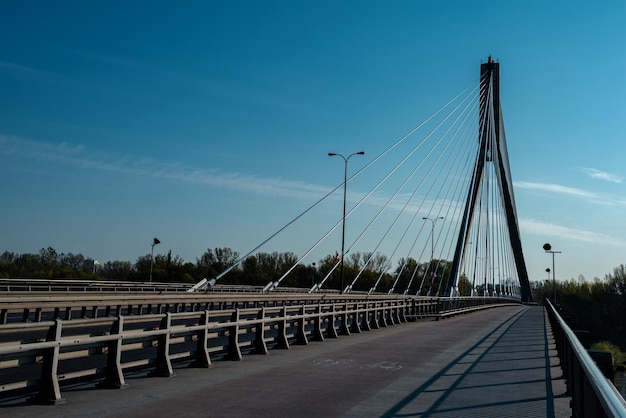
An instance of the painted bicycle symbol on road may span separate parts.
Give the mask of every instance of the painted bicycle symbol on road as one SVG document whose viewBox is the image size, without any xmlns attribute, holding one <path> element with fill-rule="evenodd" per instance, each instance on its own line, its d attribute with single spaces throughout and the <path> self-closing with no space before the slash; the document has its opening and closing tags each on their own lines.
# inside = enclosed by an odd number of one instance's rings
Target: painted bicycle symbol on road
<svg viewBox="0 0 626 418">
<path fill-rule="evenodd" d="M 356 363 L 354 359 L 341 359 L 337 360 L 326 358 L 322 359 L 317 359 L 312 362 L 315 366 L 324 367 L 330 367 L 344 365 L 352 365 Z M 363 369 L 380 369 L 390 371 L 394 371 L 399 370 L 403 367 L 397 362 L 384 361 L 376 363 L 362 365 L 358 368 Z"/>
<path fill-rule="evenodd" d="M 326 367 L 341 365 L 346 365 L 355 363 L 353 359 L 342 359 L 338 360 L 326 359 L 318 359 L 313 361 L 313 364 L 317 366 Z"/>
<path fill-rule="evenodd" d="M 379 368 L 385 370 L 392 371 L 399 370 L 403 367 L 397 362 L 384 361 L 379 363 L 371 364 L 367 364 L 360 367 L 363 369 L 372 369 Z"/>
</svg>

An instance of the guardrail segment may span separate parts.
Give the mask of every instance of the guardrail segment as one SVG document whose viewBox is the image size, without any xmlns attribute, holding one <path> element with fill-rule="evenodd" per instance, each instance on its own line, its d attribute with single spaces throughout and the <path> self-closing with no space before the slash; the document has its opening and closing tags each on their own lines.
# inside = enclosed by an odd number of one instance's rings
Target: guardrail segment
<svg viewBox="0 0 626 418">
<path fill-rule="evenodd" d="M 214 359 L 242 360 L 243 356 L 255 353 L 266 354 L 272 349 L 287 349 L 293 344 L 306 344 L 313 339 L 319 341 L 424 318 L 439 319 L 461 312 L 501 305 L 507 301 L 485 298 L 462 301 L 408 297 L 399 298 L 385 297 L 378 299 L 365 296 L 348 300 L 342 295 L 318 295 L 316 300 L 294 295 L 281 299 L 270 294 L 243 300 L 224 296 L 220 303 L 189 294 L 177 299 L 168 299 L 157 311 L 147 306 L 156 306 L 155 300 L 108 300 L 104 310 L 102 300 L 91 310 L 92 318 L 67 316 L 36 322 L 18 321 L 0 325 L 0 398 L 18 392 L 35 393 L 32 402 L 51 404 L 64 403 L 61 391 L 62 386 L 78 379 L 98 381 L 97 387 L 118 388 L 126 387 L 126 374 L 134 370 L 151 371 L 151 376 L 173 376 L 173 362 L 182 362 L 194 367 L 210 368 Z M 61 306 L 49 301 L 51 312 L 62 312 Z M 172 311 L 161 311 L 166 306 L 173 307 Z"/>
<path fill-rule="evenodd" d="M 621 418 L 626 417 L 626 402 L 609 379 L 605 377 L 573 331 L 569 327 L 549 300 L 546 300 L 548 316 L 555 339 L 556 345 L 568 391 L 572 398 L 572 411 L 574 417 L 608 417 Z"/>
</svg>

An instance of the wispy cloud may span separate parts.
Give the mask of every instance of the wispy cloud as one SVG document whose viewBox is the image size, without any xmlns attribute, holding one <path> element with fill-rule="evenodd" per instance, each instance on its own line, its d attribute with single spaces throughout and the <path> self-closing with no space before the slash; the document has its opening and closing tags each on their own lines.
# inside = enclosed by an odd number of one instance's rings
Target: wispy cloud
<svg viewBox="0 0 626 418">
<path fill-rule="evenodd" d="M 47 75 L 51 74 L 42 70 L 31 67 L 18 64 L 11 62 L 0 60 L 0 70 L 7 70 L 12 72 L 24 74 L 39 75 Z"/>
<path fill-rule="evenodd" d="M 583 199 L 589 202 L 599 204 L 615 206 L 626 206 L 626 201 L 622 198 L 617 198 L 596 193 L 581 189 L 549 183 L 538 183 L 521 181 L 519 182 L 514 182 L 514 188 L 519 189 L 531 190 L 549 193 L 553 195 L 564 195 Z"/>
<path fill-rule="evenodd" d="M 553 224 L 530 219 L 520 219 L 520 229 L 524 232 L 535 235 L 550 236 L 571 240 L 589 243 L 626 247 L 626 241 L 622 239 L 603 234 L 578 229 L 570 228 Z"/>
<path fill-rule="evenodd" d="M 264 177 L 252 174 L 233 172 L 222 172 L 216 169 L 202 169 L 175 162 L 164 162 L 146 158 L 139 158 L 127 155 L 121 156 L 89 149 L 81 145 L 72 145 L 65 143 L 53 143 L 34 141 L 12 136 L 0 135 L 0 153 L 9 156 L 26 158 L 88 169 L 165 179 L 197 184 L 201 184 L 214 187 L 239 190 L 266 195 L 298 197 L 305 197 L 318 196 L 329 191 L 327 187 L 303 182 L 291 181 L 273 177 Z"/>
<path fill-rule="evenodd" d="M 582 167 L 578 169 L 592 178 L 605 181 L 616 183 L 622 183 L 623 178 L 617 175 L 606 172 L 598 169 Z"/>
</svg>

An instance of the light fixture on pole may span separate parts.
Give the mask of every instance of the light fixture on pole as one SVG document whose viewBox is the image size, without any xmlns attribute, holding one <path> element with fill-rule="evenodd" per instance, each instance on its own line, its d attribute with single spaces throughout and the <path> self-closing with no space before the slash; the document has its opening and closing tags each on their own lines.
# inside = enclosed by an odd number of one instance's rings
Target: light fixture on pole
<svg viewBox="0 0 626 418">
<path fill-rule="evenodd" d="M 561 253 L 561 251 L 554 251 L 549 243 L 545 243 L 543 246 L 544 252 L 552 254 L 552 263 L 553 267 L 552 268 L 553 290 L 553 304 L 556 305 L 556 280 L 555 263 L 555 259 L 554 255 L 558 253 Z M 549 275 L 549 269 L 545 270 L 547 271 Z"/>
<path fill-rule="evenodd" d="M 434 273 L 433 261 L 434 257 L 434 229 L 436 221 L 440 219 L 445 219 L 442 217 L 431 218 L 427 217 L 423 217 L 422 219 L 425 220 L 429 220 L 431 223 L 431 235 L 430 233 L 431 241 L 431 257 L 429 267 L 429 271 L 432 267 L 433 271 L 432 270 L 431 275 L 433 279 L 431 282 L 430 287 L 428 291 L 427 296 L 430 296 L 432 289 L 434 278 L 435 278 Z"/>
<path fill-rule="evenodd" d="M 347 169 L 348 161 L 352 156 L 357 155 L 362 155 L 366 154 L 362 151 L 350 154 L 348 157 L 345 157 L 341 154 L 328 152 L 328 156 L 340 156 L 344 161 L 344 183 L 343 206 L 342 229 L 341 259 L 340 261 L 341 263 L 340 271 L 341 279 L 341 287 L 340 291 L 343 295 L 344 291 L 344 259 L 345 237 L 345 229 L 346 207 L 347 185 Z"/>
<path fill-rule="evenodd" d="M 153 267 L 154 259 L 154 247 L 159 244 L 160 244 L 160 240 L 157 239 L 159 238 L 155 238 L 154 237 L 153 242 L 151 245 L 151 255 L 150 274 L 150 278 L 149 280 L 151 284 L 152 282 Z"/>
<path fill-rule="evenodd" d="M 431 264 L 434 258 L 434 229 L 436 221 L 440 219 L 444 219 L 445 218 L 441 216 L 433 219 L 434 218 L 425 217 L 421 218 L 424 220 L 428 220 L 430 221 L 432 225 L 431 232 Z"/>
</svg>

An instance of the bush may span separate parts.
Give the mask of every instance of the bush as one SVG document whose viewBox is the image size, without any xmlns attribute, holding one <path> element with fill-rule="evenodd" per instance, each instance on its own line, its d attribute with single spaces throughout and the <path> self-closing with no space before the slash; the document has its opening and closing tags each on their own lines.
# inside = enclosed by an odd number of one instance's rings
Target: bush
<svg viewBox="0 0 626 418">
<path fill-rule="evenodd" d="M 610 351 L 612 356 L 612 361 L 613 367 L 619 370 L 624 370 L 626 367 L 625 363 L 626 359 L 625 353 L 621 352 L 620 348 L 608 341 L 601 341 L 593 344 L 592 348 L 598 350 Z"/>
</svg>

